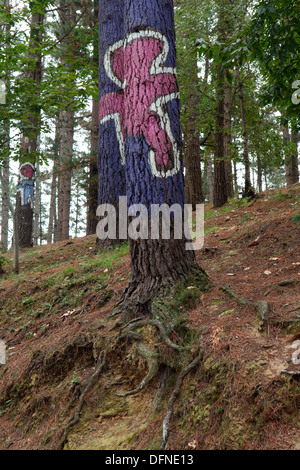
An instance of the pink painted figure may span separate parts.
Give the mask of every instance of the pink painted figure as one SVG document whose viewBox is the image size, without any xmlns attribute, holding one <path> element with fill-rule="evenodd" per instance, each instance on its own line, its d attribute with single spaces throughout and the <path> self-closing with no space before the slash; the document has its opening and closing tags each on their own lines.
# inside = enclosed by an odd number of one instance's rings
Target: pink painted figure
<svg viewBox="0 0 300 470">
<path fill-rule="evenodd" d="M 106 72 L 111 79 L 120 86 L 121 90 L 117 92 L 108 93 L 100 99 L 100 112 L 99 117 L 102 122 L 111 119 L 115 120 L 119 142 L 125 140 L 125 133 L 129 136 L 143 136 L 155 156 L 156 169 L 165 171 L 174 168 L 174 144 L 170 130 L 167 106 L 167 102 L 178 97 L 178 87 L 174 69 L 163 67 L 168 53 L 168 44 L 166 38 L 157 32 L 148 30 L 130 34 L 122 43 L 117 43 L 108 50 L 105 64 Z M 125 158 L 121 149 L 121 158 Z"/>
<path fill-rule="evenodd" d="M 34 175 L 34 170 L 33 166 L 29 163 L 25 163 L 27 164 L 23 164 L 20 169 L 21 179 L 22 177 L 22 176 L 29 179 L 32 179 Z"/>
</svg>

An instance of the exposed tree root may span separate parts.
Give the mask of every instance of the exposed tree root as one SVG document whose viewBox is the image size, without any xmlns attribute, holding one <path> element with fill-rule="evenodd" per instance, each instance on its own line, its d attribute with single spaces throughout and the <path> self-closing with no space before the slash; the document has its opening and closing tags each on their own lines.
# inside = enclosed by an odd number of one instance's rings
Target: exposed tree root
<svg viewBox="0 0 300 470">
<path fill-rule="evenodd" d="M 132 280 L 125 289 L 120 300 L 116 305 L 110 317 L 112 318 L 121 314 L 122 322 L 127 322 L 134 318 L 141 316 L 153 317 L 153 302 L 158 298 L 166 297 L 171 290 L 177 285 L 182 284 L 182 286 L 189 285 L 193 283 L 204 289 L 209 288 L 209 278 L 203 269 L 196 264 L 186 273 L 183 271 L 174 278 L 170 277 L 161 278 L 157 277 L 151 277 L 144 282 L 137 282 L 136 280 Z M 159 313 L 159 317 L 163 320 L 166 312 L 163 308 Z"/>
<path fill-rule="evenodd" d="M 150 348 L 147 344 L 147 340 L 143 333 L 143 328 L 150 326 L 158 330 L 162 342 L 173 351 L 178 354 L 186 350 L 189 346 L 184 344 L 184 340 L 181 338 L 182 344 L 176 344 L 170 338 L 168 333 L 174 317 L 174 311 L 169 309 L 165 299 L 174 286 L 168 282 L 158 286 L 158 280 L 153 280 L 146 288 L 142 289 L 143 293 L 142 298 L 137 295 L 136 286 L 133 296 L 130 300 L 132 308 L 132 301 L 136 302 L 134 309 L 130 308 L 128 315 L 123 312 L 120 319 L 110 331 L 117 329 L 115 336 L 101 353 L 95 372 L 86 380 L 86 384 L 78 399 L 79 403 L 71 417 L 63 428 L 58 448 L 63 449 L 66 443 L 71 428 L 79 421 L 81 412 L 84 405 L 86 396 L 96 384 L 108 363 L 108 354 L 114 350 L 122 340 L 136 344 L 137 351 L 147 362 L 148 371 L 144 378 L 136 388 L 123 393 L 116 393 L 116 395 L 125 399 L 129 396 L 135 395 L 142 391 L 158 374 L 161 366 L 163 371 L 160 380 L 160 384 L 149 415 L 158 407 L 165 392 L 170 373 L 170 367 L 166 365 L 166 357 L 161 357 L 156 346 Z M 202 360 L 200 355 L 182 369 L 178 376 L 175 387 L 169 400 L 167 412 L 163 425 L 163 446 L 165 447 L 169 433 L 169 427 L 173 412 L 174 403 L 179 394 L 184 377 Z M 183 286 L 199 283 L 202 287 L 207 287 L 207 277 L 202 270 L 198 270 L 191 281 L 191 277 L 183 280 Z M 128 306 L 127 299 L 125 303 Z M 116 315 L 115 311 L 112 316 Z"/>
<path fill-rule="evenodd" d="M 265 325 L 267 325 L 268 333 L 269 335 L 269 317 L 270 307 L 269 303 L 263 300 L 262 300 L 255 302 L 250 301 L 241 296 L 240 296 L 233 291 L 229 286 L 224 286 L 219 289 L 226 293 L 231 297 L 235 298 L 241 305 L 246 305 L 252 307 L 254 307 L 257 311 L 260 321 L 258 328 L 259 330 L 260 331 L 264 329 Z"/>
<path fill-rule="evenodd" d="M 156 412 L 163 400 L 163 398 L 166 392 L 168 384 L 171 374 L 171 368 L 164 364 L 162 366 L 160 375 L 158 388 L 150 410 L 148 414 L 148 418 L 149 417 Z"/>
<path fill-rule="evenodd" d="M 135 329 L 141 328 L 147 325 L 155 326 L 160 332 L 163 340 L 170 348 L 180 352 L 183 348 L 172 342 L 168 336 L 165 328 L 163 324 L 160 320 L 156 319 L 147 319 L 143 320 L 137 319 L 128 323 L 125 327 L 121 327 L 120 331 L 125 328 L 125 332 L 120 336 L 122 337 L 126 336 L 128 338 L 129 336 L 134 339 L 137 339 L 132 334 Z"/>
<path fill-rule="evenodd" d="M 203 353 L 198 355 L 195 359 L 182 369 L 177 378 L 176 384 L 168 402 L 167 411 L 163 423 L 163 433 L 161 446 L 161 450 L 165 450 L 169 435 L 169 430 L 170 424 L 173 414 L 174 404 L 179 395 L 183 381 L 184 377 L 194 368 L 201 362 L 203 357 Z"/>
<path fill-rule="evenodd" d="M 79 421 L 80 417 L 80 413 L 83 407 L 85 401 L 85 397 L 97 382 L 102 373 L 106 363 L 107 351 L 107 347 L 100 355 L 99 361 L 95 371 L 88 380 L 86 385 L 84 389 L 79 398 L 79 403 L 71 419 L 68 421 L 63 430 L 62 436 L 58 446 L 59 449 L 63 449 L 66 442 L 68 433 L 73 426 Z"/>
<path fill-rule="evenodd" d="M 133 390 L 127 392 L 123 394 L 116 394 L 117 396 L 125 398 L 130 395 L 134 395 L 140 392 L 157 374 L 159 366 L 159 362 L 158 353 L 155 351 L 151 350 L 142 343 L 137 343 L 137 349 L 140 355 L 146 359 L 148 364 L 148 369 L 149 369 L 148 373 L 137 388 Z"/>
</svg>

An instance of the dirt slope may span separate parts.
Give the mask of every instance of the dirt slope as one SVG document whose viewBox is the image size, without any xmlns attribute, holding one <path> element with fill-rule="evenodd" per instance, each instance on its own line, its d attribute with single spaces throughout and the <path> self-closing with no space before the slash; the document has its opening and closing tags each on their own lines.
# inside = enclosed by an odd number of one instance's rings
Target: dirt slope
<svg viewBox="0 0 300 470">
<path fill-rule="evenodd" d="M 299 449 L 299 379 L 300 367 L 297 354 L 300 337 L 300 185 L 288 189 L 272 190 L 251 201 L 233 201 L 218 211 L 206 206 L 205 245 L 197 254 L 198 263 L 208 272 L 212 285 L 208 291 L 201 292 L 196 285 L 188 286 L 175 301 L 170 299 L 170 305 L 182 310 L 191 341 L 200 345 L 204 353 L 201 364 L 184 379 L 180 395 L 175 404 L 167 449 Z M 115 334 L 115 320 L 108 317 L 131 275 L 127 245 L 94 255 L 94 236 L 22 251 L 20 276 L 13 275 L 10 253 L 5 275 L 0 278 L 0 337 L 7 345 L 7 364 L 0 367 L 0 449 L 57 449 L 60 442 L 62 431 L 74 413 L 87 379 L 97 370 L 102 351 L 113 339 Z M 137 387 L 147 373 L 147 361 L 139 354 L 135 343 L 125 342 L 111 350 L 104 372 L 87 394 L 77 423 L 71 428 L 64 449 L 160 449 L 162 434 L 162 424 L 176 375 L 178 360 L 171 351 L 165 351 L 168 366 L 139 393 L 124 399 L 118 395 Z M 166 349 L 158 335 L 149 328 L 147 343 L 161 350 Z M 163 372 L 165 376 L 166 387 L 155 408 L 152 403 L 162 387 Z"/>
</svg>

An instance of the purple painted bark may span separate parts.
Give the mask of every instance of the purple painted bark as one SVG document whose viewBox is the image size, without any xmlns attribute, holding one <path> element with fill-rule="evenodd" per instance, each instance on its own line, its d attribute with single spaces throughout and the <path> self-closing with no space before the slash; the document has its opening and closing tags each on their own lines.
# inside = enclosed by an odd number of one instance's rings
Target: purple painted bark
<svg viewBox="0 0 300 470">
<path fill-rule="evenodd" d="M 129 207 L 134 204 L 142 204 L 147 207 L 150 227 L 151 205 L 165 203 L 170 206 L 177 203 L 183 211 L 184 201 L 184 182 L 182 160 L 182 140 L 180 124 L 180 110 L 179 93 L 176 76 L 176 59 L 173 0 L 116 0 L 102 2 L 102 21 L 100 25 L 100 79 L 100 100 L 99 104 L 100 134 L 99 160 L 100 178 L 100 202 L 114 202 L 118 196 L 123 194 L 123 172 L 125 170 L 127 203 Z M 171 239 L 165 240 L 160 233 L 157 239 L 151 239 L 150 232 L 147 238 L 129 239 L 132 271 L 132 281 L 125 296 L 136 299 L 136 312 L 145 312 L 145 306 L 152 290 L 166 280 L 176 280 L 180 275 L 188 273 L 192 265 L 196 265 L 193 251 L 185 251 L 185 239 L 175 239 L 171 222 Z M 114 169 L 112 176 L 108 175 L 110 169 Z M 133 214 L 129 213 L 130 222 Z"/>
<path fill-rule="evenodd" d="M 125 195 L 126 190 L 125 185 L 125 181 L 124 160 L 120 143 L 119 133 L 120 117 L 116 112 L 110 113 L 106 106 L 110 96 L 121 97 L 123 93 L 121 85 L 107 73 L 108 69 L 107 61 L 110 62 L 111 58 L 109 51 L 124 38 L 123 21 L 123 0 L 107 0 L 99 2 L 99 122 L 99 150 L 98 154 L 99 188 L 99 204 L 108 203 L 117 205 L 119 196 Z M 120 54 L 120 64 L 119 71 L 123 66 L 122 54 Z"/>
</svg>

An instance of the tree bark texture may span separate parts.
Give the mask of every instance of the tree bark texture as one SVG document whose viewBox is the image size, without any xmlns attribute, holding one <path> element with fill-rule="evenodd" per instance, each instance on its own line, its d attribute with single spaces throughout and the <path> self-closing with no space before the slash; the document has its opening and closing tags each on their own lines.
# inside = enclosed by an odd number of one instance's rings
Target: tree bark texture
<svg viewBox="0 0 300 470">
<path fill-rule="evenodd" d="M 290 134 L 288 127 L 283 127 L 283 137 L 285 143 L 293 142 L 294 146 L 290 150 L 287 155 L 285 159 L 285 167 L 286 185 L 289 186 L 299 182 L 299 175 L 298 148 L 297 148 L 299 140 L 299 134 L 295 133 Z"/>
<path fill-rule="evenodd" d="M 114 206 L 118 216 L 119 197 L 126 195 L 125 164 L 125 148 L 124 125 L 122 121 L 122 116 L 124 112 L 123 100 L 124 92 L 124 53 L 123 49 L 124 33 L 124 0 L 107 0 L 99 2 L 99 127 L 98 168 L 98 204 L 110 204 Z M 105 240 L 109 244 L 115 241 Z M 116 238 L 118 243 L 118 229 Z"/>
<path fill-rule="evenodd" d="M 217 78 L 216 114 L 215 121 L 214 148 L 214 188 L 213 203 L 214 207 L 222 207 L 227 201 L 227 190 L 226 171 L 225 160 L 224 137 L 224 71 L 218 65 Z"/>
<path fill-rule="evenodd" d="M 8 248 L 8 232 L 9 212 L 9 208 L 7 202 L 9 195 L 9 187 L 10 167 L 9 163 L 10 159 L 10 123 L 8 119 L 2 119 L 2 123 L 0 133 L 2 152 L 3 165 L 2 169 L 1 200 L 1 231 L 0 246 L 5 252 Z M 10 30 L 10 25 L 6 24 L 6 25 L 0 26 L 0 30 L 4 31 L 8 34 Z M 6 83 L 6 89 L 9 90 L 9 73 L 6 73 L 5 79 Z M 4 0 L 3 5 L 10 8 L 10 0 Z M 9 46 L 6 46 L 7 49 Z M 6 98 L 7 101 L 7 95 Z"/>
<path fill-rule="evenodd" d="M 231 106 L 232 108 L 231 85 L 226 81 L 224 89 L 224 149 L 225 167 L 226 185 L 227 197 L 233 197 L 234 193 L 233 186 L 233 179 L 231 157 L 231 125 L 232 115 Z"/>
<path fill-rule="evenodd" d="M 58 218 L 57 222 L 58 226 L 59 241 L 65 240 L 69 238 L 69 222 L 70 214 L 71 192 L 72 166 L 73 143 L 74 137 L 74 111 L 61 110 L 59 116 L 59 160 L 58 193 Z"/>
<path fill-rule="evenodd" d="M 179 93 L 176 75 L 176 57 L 173 0 L 141 0 L 137 1 L 125 0 L 125 62 L 124 78 L 129 86 L 125 88 L 125 105 L 127 134 L 126 139 L 126 174 L 127 196 L 129 204 L 141 203 L 148 207 L 152 204 L 179 204 L 183 209 L 184 199 L 184 187 L 182 157 L 182 139 L 180 123 L 180 112 Z M 158 241 L 149 237 L 145 240 L 130 240 L 130 249 L 133 281 L 139 284 L 150 282 L 154 279 L 176 279 L 180 274 L 187 273 L 194 261 L 194 252 L 185 250 L 185 239 L 175 240 L 163 240 L 160 234 Z"/>
<path fill-rule="evenodd" d="M 89 177 L 87 212 L 87 235 L 96 234 L 97 219 L 96 214 L 98 203 L 98 170 L 97 161 L 99 138 L 99 113 L 98 100 L 93 97 L 92 106 L 92 121 L 91 125 L 90 148 Z M 98 70 L 99 54 L 98 42 L 93 43 L 93 60 L 95 69 Z M 99 0 L 94 0 L 94 4 L 92 20 L 92 26 L 98 23 L 99 7 Z"/>
<path fill-rule="evenodd" d="M 9 213 L 9 209 L 7 203 L 7 199 L 9 196 L 9 177 L 10 173 L 9 164 L 9 154 L 7 153 L 4 158 L 3 167 L 3 186 L 1 183 L 1 237 L 0 242 L 1 240 L 1 247 L 5 252 L 8 248 L 8 229 Z"/>
<path fill-rule="evenodd" d="M 52 243 L 55 237 L 56 215 L 56 205 L 57 187 L 57 183 L 56 166 L 54 162 L 52 173 L 52 177 L 50 195 L 50 200 L 49 219 L 48 224 L 47 239 L 47 243 Z"/>
<path fill-rule="evenodd" d="M 184 141 L 185 186 L 185 202 L 192 205 L 194 211 L 196 208 L 196 204 L 203 202 L 202 179 L 200 159 L 200 140 L 198 124 L 199 118 L 199 104 L 198 73 L 197 58 L 195 55 L 195 62 L 192 66 L 190 72 L 192 76 L 191 78 L 190 87 L 187 98 L 187 120 L 186 133 Z"/>
<path fill-rule="evenodd" d="M 245 172 L 245 177 L 244 196 L 247 197 L 251 194 L 251 178 L 249 154 L 249 143 L 247 123 L 246 114 L 244 94 L 244 91 L 239 69 L 237 69 L 237 78 L 238 82 L 239 94 L 241 114 L 243 133 L 243 156 Z"/>
<path fill-rule="evenodd" d="M 42 39 L 42 31 L 44 20 L 44 12 L 32 11 L 30 27 L 30 52 L 28 56 L 28 66 L 25 75 L 35 87 L 35 95 L 34 104 L 30 106 L 29 112 L 27 117 L 28 121 L 27 129 L 23 134 L 21 142 L 20 173 L 22 172 L 21 168 L 27 161 L 34 162 L 36 159 L 39 145 L 40 123 L 40 108 L 37 102 L 39 97 L 40 90 L 40 86 L 42 79 L 42 54 L 40 46 Z M 34 208 L 34 177 L 31 178 L 33 185 L 28 185 L 22 176 L 18 183 L 18 195 L 16 203 L 17 216 L 16 217 L 19 224 L 19 231 L 20 247 L 32 247 L 33 212 Z M 29 204 L 25 202 L 22 193 L 31 189 L 30 198 L 31 199 Z M 23 184 L 27 186 L 26 191 Z"/>
</svg>

